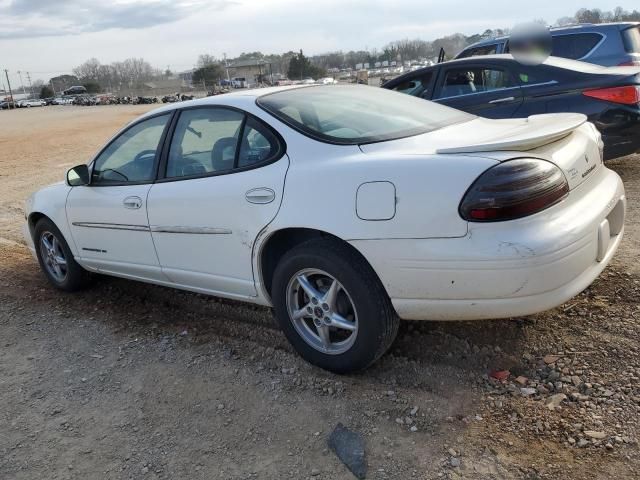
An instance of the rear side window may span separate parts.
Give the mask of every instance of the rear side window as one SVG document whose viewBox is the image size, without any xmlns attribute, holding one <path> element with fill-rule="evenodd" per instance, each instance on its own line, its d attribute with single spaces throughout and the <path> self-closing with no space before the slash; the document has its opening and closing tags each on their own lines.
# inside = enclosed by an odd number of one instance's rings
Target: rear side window
<svg viewBox="0 0 640 480">
<path fill-rule="evenodd" d="M 393 88 L 394 91 L 420 97 L 427 98 L 430 91 L 429 87 L 433 76 L 433 72 L 429 72 L 402 82 Z"/>
<path fill-rule="evenodd" d="M 226 108 L 217 107 L 187 109 L 181 112 L 173 136 L 167 160 L 166 178 L 205 176 L 264 163 L 280 157 L 284 151 L 283 145 L 270 129 L 257 120 L 239 111 Z"/>
<path fill-rule="evenodd" d="M 496 54 L 497 52 L 498 44 L 492 44 L 488 45 L 471 48 L 462 52 L 457 58 L 465 58 L 474 56 L 489 55 Z"/>
<path fill-rule="evenodd" d="M 625 49 L 627 53 L 640 53 L 640 27 L 633 27 L 623 31 L 622 36 Z"/>
<path fill-rule="evenodd" d="M 578 34 L 570 34 L 553 36 L 552 41 L 552 56 L 574 59 L 578 59 L 582 58 L 586 55 L 601 41 L 602 37 L 599 33 L 580 33 Z"/>
<path fill-rule="evenodd" d="M 543 65 L 532 67 L 517 65 L 514 69 L 514 71 L 517 75 L 519 81 L 522 86 L 531 85 L 550 82 L 554 80 L 557 80 L 552 70 Z"/>
<path fill-rule="evenodd" d="M 281 151 L 280 144 L 277 138 L 269 129 L 253 118 L 249 117 L 245 123 L 237 164 L 239 168 L 265 162 L 280 155 Z"/>
<path fill-rule="evenodd" d="M 438 97 L 439 98 L 453 97 L 467 94 L 488 92 L 516 86 L 508 72 L 502 70 L 487 68 L 479 68 L 470 67 L 466 68 L 458 68 L 447 70 L 444 82 Z"/>
<path fill-rule="evenodd" d="M 239 137 L 245 115 L 237 111 L 223 108 L 202 108 L 187 110 L 181 112 L 174 134 L 167 161 L 166 177 L 176 177 L 201 175 L 233 169 Z"/>
</svg>

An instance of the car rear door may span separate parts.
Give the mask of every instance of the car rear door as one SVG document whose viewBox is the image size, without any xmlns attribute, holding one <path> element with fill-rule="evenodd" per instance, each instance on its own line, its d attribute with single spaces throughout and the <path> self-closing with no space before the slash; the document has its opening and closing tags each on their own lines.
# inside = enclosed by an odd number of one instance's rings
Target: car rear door
<svg viewBox="0 0 640 480">
<path fill-rule="evenodd" d="M 517 81 L 505 66 L 488 63 L 462 63 L 454 62 L 450 65 L 442 66 L 433 93 L 432 100 L 442 104 L 488 118 L 510 118 L 515 114 L 522 102 L 522 92 Z"/>
<path fill-rule="evenodd" d="M 183 109 L 177 119 L 171 141 L 161 171 L 161 177 L 151 188 L 148 199 L 148 210 L 151 233 L 163 272 L 172 282 L 185 287 L 230 297 L 242 298 L 256 295 L 252 264 L 253 244 L 260 231 L 275 217 L 282 199 L 285 175 L 289 164 L 283 139 L 266 124 L 242 111 L 224 107 L 207 106 Z"/>
</svg>

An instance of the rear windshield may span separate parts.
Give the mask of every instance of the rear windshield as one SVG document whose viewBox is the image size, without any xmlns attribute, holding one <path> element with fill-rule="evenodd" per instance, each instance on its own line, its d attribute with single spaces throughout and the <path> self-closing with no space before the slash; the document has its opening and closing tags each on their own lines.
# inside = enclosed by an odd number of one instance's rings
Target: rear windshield
<svg viewBox="0 0 640 480">
<path fill-rule="evenodd" d="M 333 85 L 291 89 L 263 96 L 257 100 L 258 105 L 288 125 L 306 135 L 322 142 L 351 145 L 369 143 L 406 137 L 429 132 L 446 126 L 471 120 L 474 116 L 448 107 L 385 89 L 374 87 L 351 85 Z"/>
<path fill-rule="evenodd" d="M 623 31 L 622 34 L 625 49 L 627 53 L 640 53 L 640 27 L 633 27 Z"/>
</svg>

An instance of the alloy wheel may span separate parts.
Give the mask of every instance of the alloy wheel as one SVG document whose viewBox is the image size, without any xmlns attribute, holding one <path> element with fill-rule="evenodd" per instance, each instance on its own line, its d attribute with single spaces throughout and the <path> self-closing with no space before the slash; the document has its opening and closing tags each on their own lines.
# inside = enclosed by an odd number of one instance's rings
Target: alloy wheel
<svg viewBox="0 0 640 480">
<path fill-rule="evenodd" d="M 334 277 L 325 271 L 317 269 L 304 269 L 292 276 L 287 287 L 287 310 L 291 321 L 295 329 L 304 341 L 315 349 L 326 354 L 337 355 L 348 351 L 353 345 L 356 339 L 358 331 L 358 318 L 355 306 L 349 294 L 342 284 Z"/>
<path fill-rule="evenodd" d="M 40 240 L 40 250 L 42 259 L 47 272 L 53 277 L 56 282 L 61 283 L 65 280 L 68 272 L 67 261 L 61 243 L 54 234 L 48 231 L 42 233 Z"/>
</svg>

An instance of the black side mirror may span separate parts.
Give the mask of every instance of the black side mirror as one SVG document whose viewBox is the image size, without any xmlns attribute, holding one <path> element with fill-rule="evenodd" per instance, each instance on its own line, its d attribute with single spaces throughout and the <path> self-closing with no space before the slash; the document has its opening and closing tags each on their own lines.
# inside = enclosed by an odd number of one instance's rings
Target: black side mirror
<svg viewBox="0 0 640 480">
<path fill-rule="evenodd" d="M 72 187 L 77 186 L 90 185 L 90 175 L 88 166 L 86 164 L 82 164 L 72 168 L 67 171 L 66 180 L 67 184 Z"/>
</svg>

